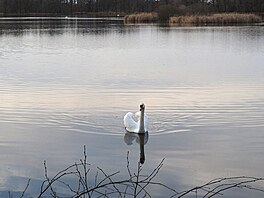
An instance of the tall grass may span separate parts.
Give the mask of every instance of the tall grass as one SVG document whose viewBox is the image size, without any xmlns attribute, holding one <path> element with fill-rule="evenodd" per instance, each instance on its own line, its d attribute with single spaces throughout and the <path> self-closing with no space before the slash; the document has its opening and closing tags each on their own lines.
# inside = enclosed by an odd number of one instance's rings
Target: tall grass
<svg viewBox="0 0 264 198">
<path fill-rule="evenodd" d="M 197 25 L 203 25 L 210 24 L 221 25 L 236 24 L 240 24 L 257 23 L 262 21 L 261 17 L 254 14 L 250 14 L 230 13 L 220 13 L 222 14 L 203 15 L 183 16 L 178 16 L 170 17 L 169 22 L 171 24 L 186 25 L 190 24 Z"/>
<path fill-rule="evenodd" d="M 150 23 L 157 22 L 158 20 L 158 14 L 154 12 L 149 13 L 143 12 L 145 13 L 136 13 L 128 15 L 127 14 L 124 18 L 124 22 L 127 24 L 134 23 Z"/>
</svg>

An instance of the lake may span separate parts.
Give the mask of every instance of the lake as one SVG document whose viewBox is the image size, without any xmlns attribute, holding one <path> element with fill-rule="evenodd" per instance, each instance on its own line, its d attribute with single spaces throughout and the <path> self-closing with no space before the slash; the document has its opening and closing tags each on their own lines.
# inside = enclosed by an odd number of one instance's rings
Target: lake
<svg viewBox="0 0 264 198">
<path fill-rule="evenodd" d="M 28 196 L 37 194 L 40 190 L 41 182 L 45 179 L 43 163 L 45 159 L 51 176 L 82 158 L 84 146 L 86 146 L 87 160 L 94 172 L 90 174 L 93 179 L 97 165 L 108 173 L 120 171 L 119 178 L 127 176 L 127 153 L 128 151 L 131 170 L 136 171 L 139 158 L 139 142 L 132 138 L 130 142 L 126 139 L 123 118 L 128 111 L 137 112 L 141 103 L 145 103 L 149 121 L 149 136 L 145 148 L 145 162 L 143 166 L 144 174 L 149 174 L 165 158 L 164 164 L 154 180 L 181 191 L 204 184 L 213 179 L 221 177 L 247 176 L 264 177 L 264 30 L 264 26 L 188 27 L 168 27 L 156 24 L 140 25 L 124 25 L 121 20 L 114 18 L 110 20 L 103 19 L 23 18 L 0 18 L 0 25 L 0 180 L 0 197 L 8 197 L 8 191 L 19 194 L 24 190 L 29 178 L 32 180 L 26 192 Z M 236 188 L 225 192 L 223 197 L 263 197 L 263 192 L 245 189 Z M 166 197 L 170 195 L 164 188 L 149 186 L 152 197 Z M 264 182 L 249 184 L 263 189 Z M 61 193 L 65 193 L 63 187 L 59 188 Z"/>
</svg>

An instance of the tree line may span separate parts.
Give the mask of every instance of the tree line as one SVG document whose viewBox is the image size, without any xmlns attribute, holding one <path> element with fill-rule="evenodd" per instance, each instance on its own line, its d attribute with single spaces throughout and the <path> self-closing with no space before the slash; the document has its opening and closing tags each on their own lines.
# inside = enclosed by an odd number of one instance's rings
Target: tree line
<svg viewBox="0 0 264 198">
<path fill-rule="evenodd" d="M 150 12 L 157 11 L 164 6 L 168 9 L 173 9 L 173 12 L 177 14 L 186 14 L 201 13 L 201 14 L 213 12 L 256 12 L 260 13 L 264 11 L 264 0 L 0 0 L 0 15 L 7 15 L 22 16 L 31 15 L 46 15 L 50 14 L 59 15 L 84 15 L 88 13 L 97 13 L 101 12 L 117 14 L 127 14 L 135 12 Z"/>
</svg>

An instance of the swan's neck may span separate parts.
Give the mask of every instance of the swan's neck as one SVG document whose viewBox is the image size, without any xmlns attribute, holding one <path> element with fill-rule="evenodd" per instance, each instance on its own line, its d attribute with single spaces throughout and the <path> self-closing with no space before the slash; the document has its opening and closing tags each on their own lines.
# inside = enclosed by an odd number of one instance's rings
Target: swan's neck
<svg viewBox="0 0 264 198">
<path fill-rule="evenodd" d="M 142 109 L 141 112 L 140 120 L 139 133 L 144 133 L 145 132 L 144 123 L 144 111 L 146 110 Z"/>
</svg>

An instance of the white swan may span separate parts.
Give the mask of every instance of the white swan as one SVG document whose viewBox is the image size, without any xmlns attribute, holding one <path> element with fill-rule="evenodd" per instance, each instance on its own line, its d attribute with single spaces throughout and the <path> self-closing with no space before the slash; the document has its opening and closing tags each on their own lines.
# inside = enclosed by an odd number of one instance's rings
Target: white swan
<svg viewBox="0 0 264 198">
<path fill-rule="evenodd" d="M 148 131 L 148 118 L 145 112 L 145 106 L 146 105 L 142 104 L 140 106 L 140 111 L 134 114 L 130 112 L 127 113 L 124 117 L 124 123 L 125 127 L 128 132 L 140 133 L 144 133 Z"/>
</svg>

